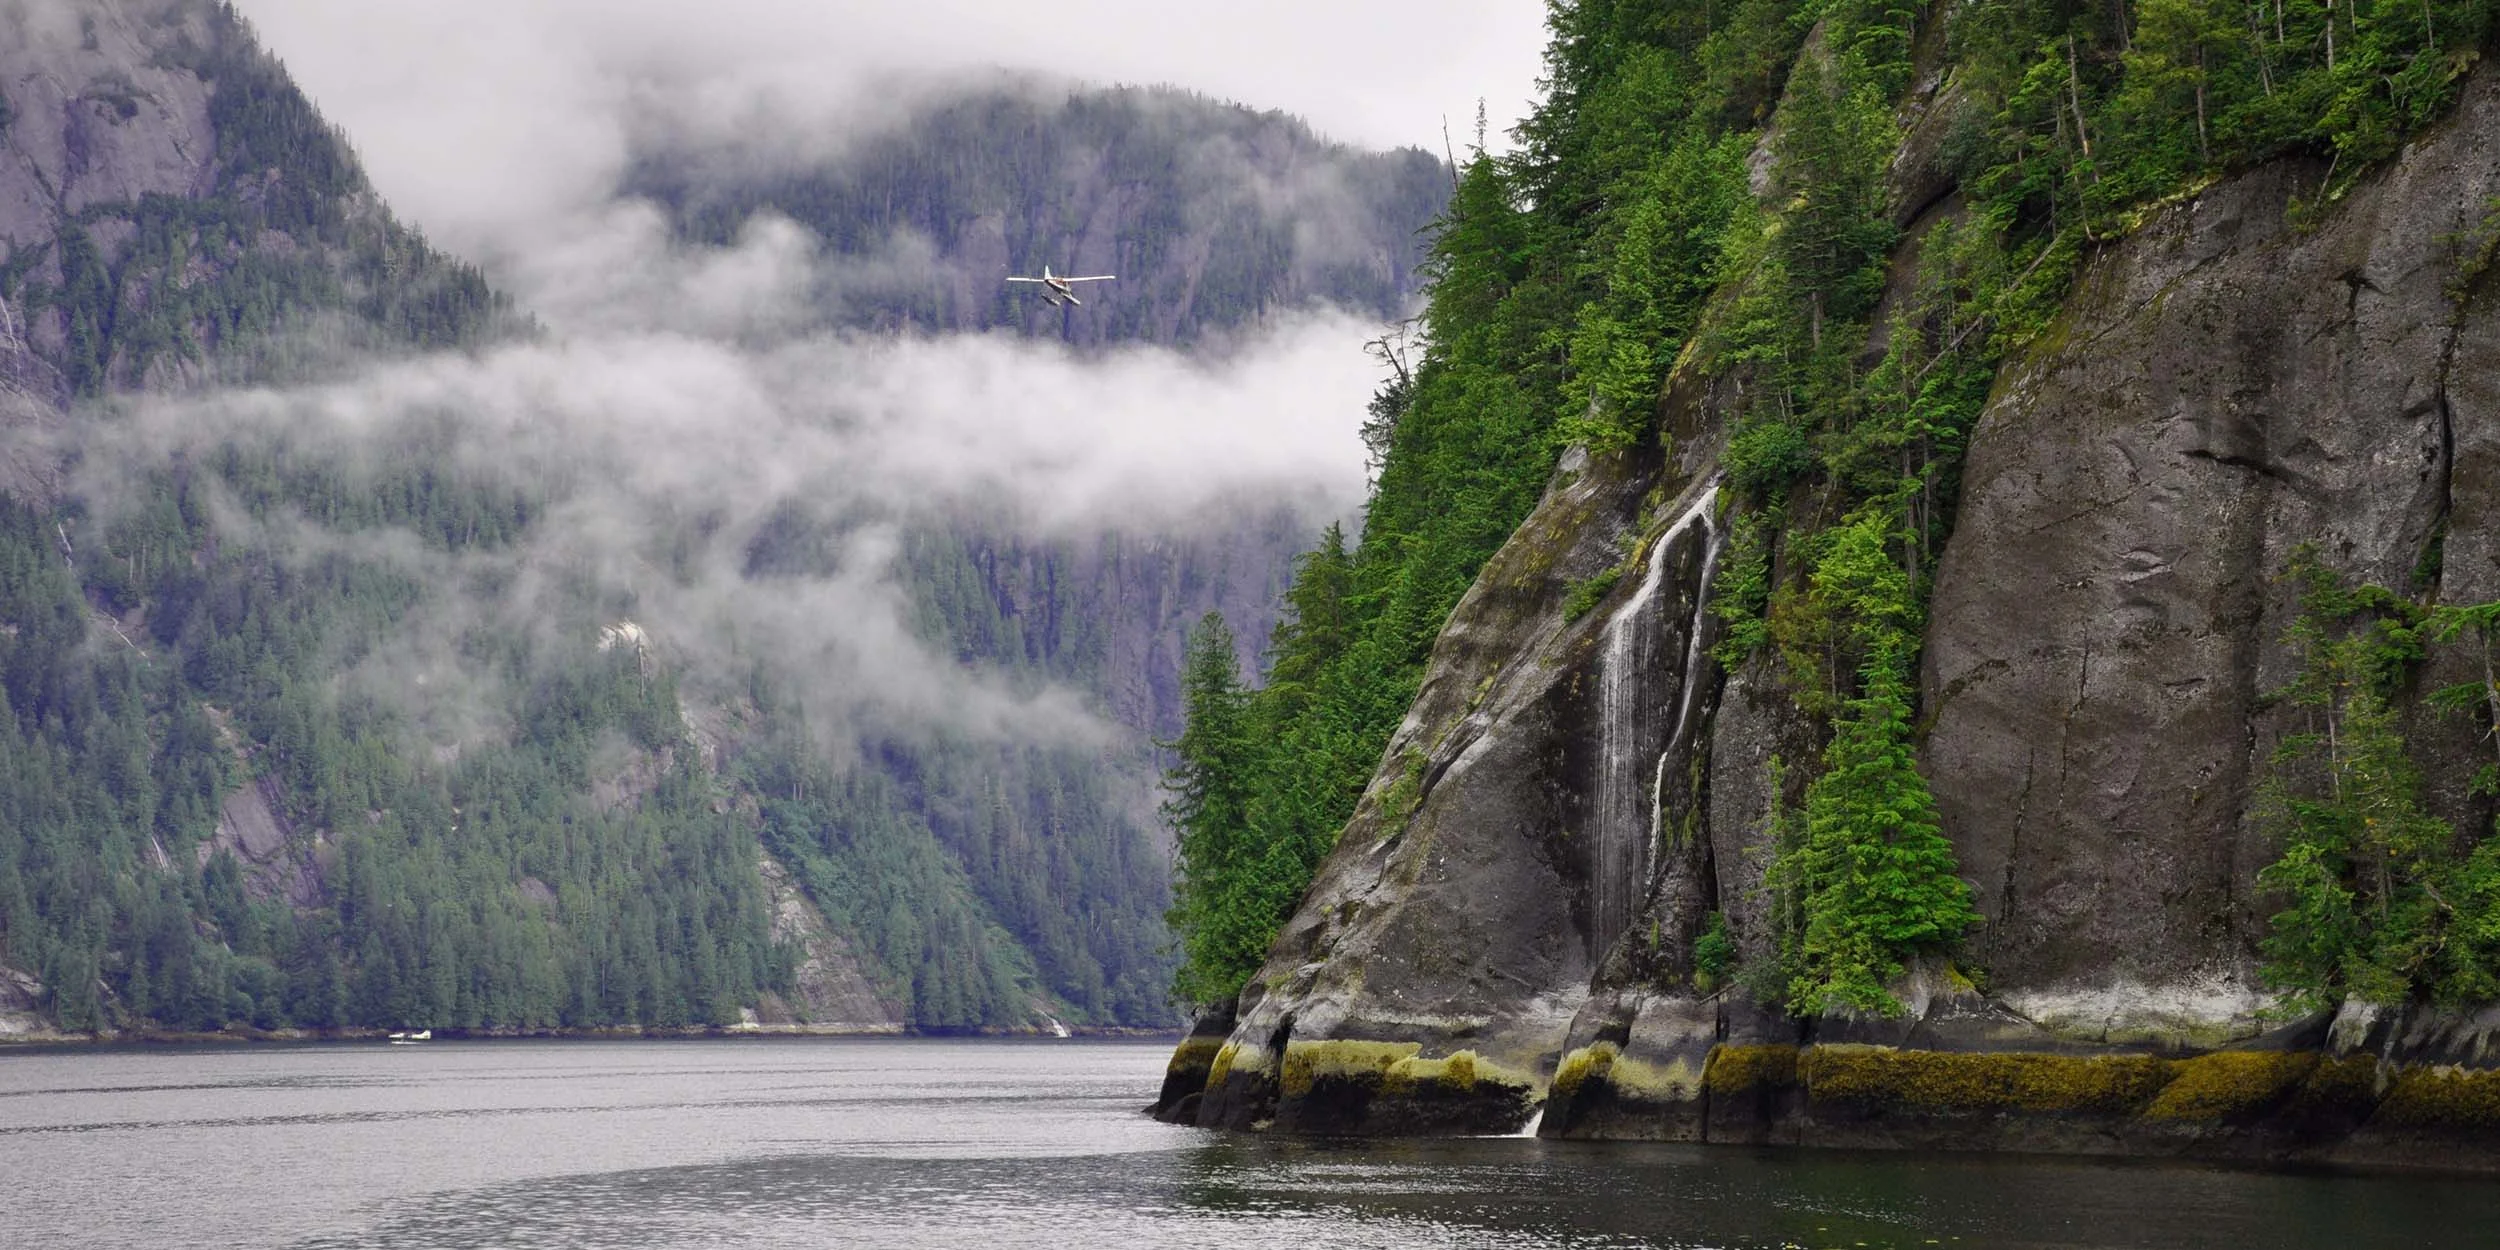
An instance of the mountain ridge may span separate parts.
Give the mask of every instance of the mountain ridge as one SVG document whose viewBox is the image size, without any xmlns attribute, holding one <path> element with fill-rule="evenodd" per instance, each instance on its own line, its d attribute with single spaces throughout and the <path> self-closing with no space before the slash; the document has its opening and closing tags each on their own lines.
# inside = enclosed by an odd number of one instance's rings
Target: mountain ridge
<svg viewBox="0 0 2500 1250">
<path fill-rule="evenodd" d="M 514 455 L 487 415 L 402 409 L 363 390 L 367 369 L 437 397 L 507 393 L 443 379 L 561 376 L 562 348 L 484 282 L 388 216 L 346 148 L 227 5 L 194 0 L 11 6 L 25 40 L 0 65 L 20 234 L 0 233 L 7 421 L 0 528 L 0 964 L 9 965 L 5 1031 L 16 1037 L 322 1033 L 427 1026 L 454 1033 L 815 1028 L 855 1031 L 1169 1027 L 1162 914 L 1168 868 L 1151 823 L 1152 740 L 1176 727 L 1180 629 L 1211 605 L 1258 622 L 1313 522 L 1296 502 L 1227 504 L 1210 531 L 1148 511 L 1100 533 L 795 497 L 763 501 L 584 496 L 581 464 Z M 788 599 L 758 636 L 768 644 L 865 577 L 904 657 L 942 657 L 962 689 L 1031 713 L 1034 691 L 1061 690 L 1108 740 L 1069 743 L 917 723 L 855 724 L 810 702 L 827 682 L 736 639 L 693 639 L 650 613 L 718 594 L 709 576 L 757 602 Z M 654 540 L 585 577 L 564 529 L 619 503 L 648 509 Z M 820 298 L 780 334 L 804 351 L 862 329 Z M 78 136 L 100 137 L 80 167 L 111 186 L 70 204 L 49 193 Z M 1371 242 L 1393 258 L 1434 207 L 1415 203 L 1416 221 Z M 158 181 L 106 178 L 123 152 Z M 321 425 L 326 413 L 372 414 L 376 427 Z M 1330 291 L 1276 291 L 1276 308 Z"/>
</svg>

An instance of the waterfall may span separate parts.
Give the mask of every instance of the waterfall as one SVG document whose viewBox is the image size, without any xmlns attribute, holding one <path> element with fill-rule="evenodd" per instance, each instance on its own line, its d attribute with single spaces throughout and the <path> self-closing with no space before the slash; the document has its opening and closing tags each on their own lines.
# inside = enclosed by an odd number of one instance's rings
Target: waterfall
<svg viewBox="0 0 2500 1250">
<path fill-rule="evenodd" d="M 1658 815 L 1654 801 L 1644 813 L 1641 801 L 1644 784 L 1653 780 L 1653 769 L 1644 768 L 1642 686 L 1654 637 L 1649 611 L 1663 585 L 1671 557 L 1688 531 L 1699 525 L 1709 537 L 1702 590 L 1696 593 L 1696 616 L 1681 686 L 1682 704 L 1674 734 L 1682 735 L 1699 683 L 1691 679 L 1699 663 L 1700 611 L 1717 551 L 1717 527 L 1711 515 L 1716 498 L 1715 482 L 1706 485 L 1686 511 L 1651 543 L 1640 589 L 1608 619 L 1600 637 L 1598 709 L 1600 747 L 1591 828 L 1591 950 L 1601 957 L 1630 923 L 1646 886 Z M 1663 756 L 1654 771 L 1663 772 Z"/>
<path fill-rule="evenodd" d="M 1653 778 L 1649 849 L 1652 859 L 1650 870 L 1654 876 L 1656 855 L 1665 844 L 1662 827 L 1665 809 L 1666 771 L 1670 761 L 1687 748 L 1695 709 L 1702 686 L 1705 631 L 1717 566 L 1728 535 L 1705 514 L 1706 546 L 1688 630 L 1687 653 L 1680 677 L 1681 688 L 1677 716 L 1664 748 L 1660 753 Z M 1704 499 L 1715 498 L 1715 483 Z"/>
</svg>

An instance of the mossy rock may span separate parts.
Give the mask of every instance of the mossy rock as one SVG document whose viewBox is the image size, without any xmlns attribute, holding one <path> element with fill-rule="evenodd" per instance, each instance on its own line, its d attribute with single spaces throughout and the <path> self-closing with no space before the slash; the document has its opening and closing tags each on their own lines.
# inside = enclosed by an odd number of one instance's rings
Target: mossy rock
<svg viewBox="0 0 2500 1250">
<path fill-rule="evenodd" d="M 1471 1095 L 1477 1091 L 1479 1079 L 1479 1057 L 1472 1050 L 1462 1050 L 1446 1058 L 1437 1060 L 1414 1057 L 1398 1060 L 1389 1067 L 1382 1079 L 1381 1093 L 1388 1096 L 1411 1097 L 1435 1093 L 1462 1096 Z"/>
<path fill-rule="evenodd" d="M 1166 1076 L 1176 1076 L 1194 1073 L 1211 1073 L 1217 1056 L 1228 1046 L 1224 1039 L 1213 1037 L 1190 1037 L 1182 1041 L 1176 1048 L 1166 1067 Z"/>
<path fill-rule="evenodd" d="M 2500 1071 L 2476 1070 L 2447 1067 L 2426 1067 L 2405 1071 L 2397 1077 L 2383 1099 L 2373 1126 L 2440 1133 L 2484 1135 L 2500 1132 Z"/>
<path fill-rule="evenodd" d="M 1420 1044 L 1348 1040 L 1290 1041 L 1282 1060 L 1280 1087 L 1288 1098 L 1307 1098 L 1322 1081 L 1350 1081 L 1376 1091 L 1393 1065 L 1421 1054 Z"/>
<path fill-rule="evenodd" d="M 1280 1086 L 1285 1099 L 1274 1123 L 1291 1132 L 1398 1136 L 1472 1134 L 1509 1131 L 1525 1120 L 1535 1104 L 1538 1081 L 1534 1073 L 1511 1069 L 1467 1049 L 1442 1058 L 1425 1058 L 1418 1043 L 1335 1039 L 1290 1042 L 1280 1063 Z"/>
<path fill-rule="evenodd" d="M 1612 1042 L 1601 1042 L 1594 1045 L 1574 1050 L 1565 1056 L 1558 1066 L 1551 1088 L 1553 1096 L 1566 1099 L 1576 1097 L 1590 1080 L 1604 1080 L 1620 1055 L 1620 1049 Z"/>
<path fill-rule="evenodd" d="M 2172 1063 L 2174 1078 L 2142 1113 L 2149 1119 L 2184 1121 L 2222 1121 L 2243 1118 L 2274 1107 L 2315 1072 L 2321 1059 L 2314 1052 L 2224 1051 Z"/>
<path fill-rule="evenodd" d="M 1220 1045 L 1210 1064 L 1205 1087 L 1206 1091 L 1211 1094 L 1221 1089 L 1229 1077 L 1240 1056 L 1239 1046 L 1226 1042 Z"/>
<path fill-rule="evenodd" d="M 1789 1045 L 1722 1046 L 1712 1050 L 1703 1075 L 1703 1087 L 1714 1097 L 1726 1097 L 1793 1087 L 1797 1081 L 1799 1049 Z"/>
<path fill-rule="evenodd" d="M 2170 1063 L 2150 1056 L 2076 1056 L 2023 1053 L 1967 1054 L 1900 1050 L 1868 1045 L 1823 1045 L 1805 1051 L 1799 1066 L 1810 1103 L 1866 1110 L 1959 1114 L 2016 1111 L 2047 1114 L 2129 1114 L 2151 1102 L 2173 1078 Z"/>
<path fill-rule="evenodd" d="M 1153 1108 L 1157 1117 L 1178 1121 L 1194 1120 L 1195 1111 L 1208 1085 L 1215 1061 L 1226 1045 L 1222 1037 L 1209 1035 L 1196 1035 L 1185 1039 L 1177 1046 L 1167 1065 L 1165 1077 Z"/>
<path fill-rule="evenodd" d="M 2340 1116 L 2356 1121 L 2374 1111 L 2380 1096 L 2380 1061 L 2370 1054 L 2356 1054 L 2320 1061 L 2293 1093 L 2287 1111 L 2291 1114 L 2309 1117 Z"/>
</svg>

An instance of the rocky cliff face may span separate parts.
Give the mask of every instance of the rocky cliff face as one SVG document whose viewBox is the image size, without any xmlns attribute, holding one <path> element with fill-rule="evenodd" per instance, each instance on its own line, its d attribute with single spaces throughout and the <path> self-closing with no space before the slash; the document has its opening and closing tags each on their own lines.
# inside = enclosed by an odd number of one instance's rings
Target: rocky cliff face
<svg viewBox="0 0 2500 1250">
<path fill-rule="evenodd" d="M 1790 1020 L 1732 986 L 1704 995 L 1683 974 L 1707 913 L 1721 912 L 1741 952 L 1763 955 L 1770 811 L 1801 788 L 1776 762 L 1811 759 L 1821 743 L 1759 658 L 1729 674 L 1706 659 L 1717 465 L 1732 406 L 1685 370 L 1664 400 L 1670 454 L 1567 460 L 1536 513 L 1484 571 L 1440 638 L 1422 693 L 1344 837 L 1229 1020 L 1211 1021 L 1176 1054 L 1162 1113 L 1211 1125 L 1376 1132 L 1537 1130 L 1555 1136 L 2325 1156 L 2489 1165 L 2500 1012 L 2284 1017 L 2256 980 L 2256 943 L 2270 912 L 2255 877 L 2274 852 L 2254 822 L 2263 765 L 2288 721 L 2267 696 L 2291 677 L 2283 572 L 2299 547 L 2345 577 L 2476 603 L 2499 595 L 2489 466 L 2500 423 L 2487 380 L 2500 372 L 2489 286 L 2470 261 L 2500 183 L 2500 75 L 2474 78 L 2453 116 L 2337 204 L 2304 210 L 2326 171 L 2297 162 L 2262 167 L 2165 206 L 2091 259 L 2052 331 L 2005 367 L 1977 431 L 1925 638 L 1923 767 L 1984 916 L 1964 962 L 1987 973 L 1985 991 L 1943 968 L 1912 969 L 1905 1018 Z M 2413 713 L 2437 805 L 2463 827 L 2487 827 L 2491 812 L 2463 791 L 2470 731 Z M 1910 248 L 1957 204 L 1910 168 L 1895 172 Z M 1595 610 L 1572 620 L 1569 591 L 1632 554 L 1621 582 Z"/>
<path fill-rule="evenodd" d="M 55 403 L 115 386 L 160 386 L 198 376 L 219 348 L 271 329 L 335 317 L 334 335 L 369 348 L 439 347 L 474 342 L 496 324 L 502 305 L 475 270 L 444 258 L 396 221 L 373 193 L 344 140 L 318 117 L 229 5 L 202 0 L 14 0 L 0 7 L 0 387 Z"/>
</svg>

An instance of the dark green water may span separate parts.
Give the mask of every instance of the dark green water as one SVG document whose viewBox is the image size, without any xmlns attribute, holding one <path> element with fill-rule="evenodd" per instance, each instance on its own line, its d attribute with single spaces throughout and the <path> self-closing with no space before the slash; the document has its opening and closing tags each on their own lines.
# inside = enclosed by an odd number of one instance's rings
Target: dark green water
<svg viewBox="0 0 2500 1250">
<path fill-rule="evenodd" d="M 0 1054 L 0 1244 L 14 1247 L 597 1248 L 1077 1245 L 1094 1249 L 1534 1246 L 2111 1248 L 2172 1247 L 2332 1248 L 2500 1246 L 2500 1183 L 2407 1177 L 2312 1175 L 2021 1158 L 1849 1155 L 1503 1139 L 1334 1145 L 1243 1139 L 1157 1125 L 1140 1114 L 1169 1051 L 1164 1045 L 900 1041 L 468 1044 Z"/>
</svg>

